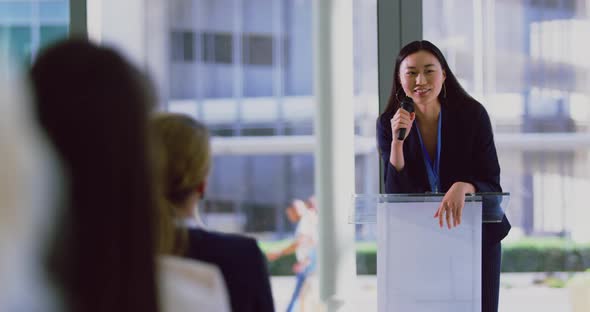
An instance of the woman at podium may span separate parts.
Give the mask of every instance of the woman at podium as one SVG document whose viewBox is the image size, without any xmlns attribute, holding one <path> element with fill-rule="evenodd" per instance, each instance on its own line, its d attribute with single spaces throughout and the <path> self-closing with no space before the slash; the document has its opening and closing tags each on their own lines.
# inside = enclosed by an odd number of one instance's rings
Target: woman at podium
<svg viewBox="0 0 590 312">
<path fill-rule="evenodd" d="M 499 165 L 489 116 L 482 104 L 466 93 L 449 67 L 441 51 L 429 41 L 413 41 L 400 50 L 395 63 L 394 81 L 386 109 L 377 120 L 377 134 L 379 151 L 384 163 L 384 181 L 386 193 L 445 193 L 442 202 L 434 216 L 441 227 L 445 226 L 449 229 L 460 225 L 466 193 L 485 192 L 501 192 Z M 499 284 L 501 257 L 501 240 L 509 233 L 510 225 L 505 215 L 500 223 L 484 224 L 482 231 L 482 311 L 496 312 L 498 308 Z"/>
</svg>

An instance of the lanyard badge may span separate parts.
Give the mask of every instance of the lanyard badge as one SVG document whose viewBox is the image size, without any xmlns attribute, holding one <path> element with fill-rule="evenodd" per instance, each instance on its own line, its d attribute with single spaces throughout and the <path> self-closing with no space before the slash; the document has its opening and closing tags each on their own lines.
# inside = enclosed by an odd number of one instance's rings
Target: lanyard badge
<svg viewBox="0 0 590 312">
<path fill-rule="evenodd" d="M 440 167 L 440 153 L 442 144 L 441 137 L 442 107 L 440 113 L 439 111 L 438 122 L 437 140 L 436 153 L 436 157 L 432 159 L 434 159 L 434 164 L 433 164 L 424 144 L 418 126 L 417 131 L 419 139 L 423 154 L 424 161 L 429 182 L 432 192 L 437 193 L 441 190 L 439 171 Z"/>
</svg>

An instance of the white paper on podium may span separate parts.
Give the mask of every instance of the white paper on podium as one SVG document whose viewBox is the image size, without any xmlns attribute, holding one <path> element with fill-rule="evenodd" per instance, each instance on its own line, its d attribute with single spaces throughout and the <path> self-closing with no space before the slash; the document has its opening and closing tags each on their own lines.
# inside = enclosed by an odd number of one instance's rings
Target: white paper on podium
<svg viewBox="0 0 590 312">
<path fill-rule="evenodd" d="M 446 227 L 440 228 L 438 221 L 433 216 L 439 206 L 439 202 L 412 202 L 408 203 L 382 203 L 377 206 L 378 247 L 377 254 L 378 308 L 379 312 L 481 312 L 481 243 L 482 215 L 481 202 L 465 202 L 461 225 L 450 230 Z"/>
</svg>

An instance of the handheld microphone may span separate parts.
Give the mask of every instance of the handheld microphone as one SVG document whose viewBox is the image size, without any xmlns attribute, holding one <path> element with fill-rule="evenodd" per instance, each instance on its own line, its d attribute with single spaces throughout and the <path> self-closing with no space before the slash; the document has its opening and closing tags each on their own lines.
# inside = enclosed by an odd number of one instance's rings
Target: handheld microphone
<svg viewBox="0 0 590 312">
<path fill-rule="evenodd" d="M 410 113 L 414 112 L 414 103 L 412 98 L 407 96 L 405 96 L 403 100 L 402 100 L 400 104 L 400 108 L 402 108 Z M 404 140 L 404 139 L 406 132 L 406 128 L 400 128 L 399 130 L 397 139 L 400 140 Z"/>
</svg>

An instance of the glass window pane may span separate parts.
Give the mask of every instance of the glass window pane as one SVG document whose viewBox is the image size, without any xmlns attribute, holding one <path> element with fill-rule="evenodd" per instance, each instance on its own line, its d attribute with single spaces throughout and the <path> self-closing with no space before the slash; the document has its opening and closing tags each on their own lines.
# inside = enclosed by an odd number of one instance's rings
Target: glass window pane
<svg viewBox="0 0 590 312">
<path fill-rule="evenodd" d="M 183 60 L 187 62 L 193 62 L 195 59 L 195 34 L 192 32 L 184 32 L 182 37 L 183 47 Z"/>
<path fill-rule="evenodd" d="M 24 20 L 27 21 L 31 19 L 32 13 L 32 5 L 30 1 L 7 1 L 9 2 L 2 1 L 0 4 L 0 23 L 4 22 L 13 21 L 20 21 Z"/>
<path fill-rule="evenodd" d="M 182 34 L 184 34 L 180 31 L 173 31 L 172 30 L 170 39 L 171 45 L 171 60 L 174 62 L 182 62 L 183 60 L 183 52 L 184 48 L 183 45 L 184 43 Z"/>
<path fill-rule="evenodd" d="M 312 30 L 312 14 L 310 14 L 312 4 L 311 0 L 302 0 L 300 1 L 288 1 L 284 2 L 283 12 L 284 20 L 283 25 L 285 34 L 283 51 L 284 73 L 284 89 L 285 95 L 292 96 L 308 96 L 312 95 L 313 85 L 313 67 Z"/>
<path fill-rule="evenodd" d="M 31 59 L 31 28 L 27 26 L 0 26 L 0 42 L 6 43 L 8 47 L 9 57 L 14 60 L 19 64 L 24 66 L 30 63 Z"/>
<path fill-rule="evenodd" d="M 67 1 L 55 1 L 47 2 L 41 1 L 39 4 L 40 7 L 39 12 L 41 21 L 65 21 L 69 20 L 69 6 Z"/>
<path fill-rule="evenodd" d="M 68 35 L 68 28 L 67 24 L 62 26 L 40 26 L 40 44 L 41 48 L 46 46 L 51 43 L 58 40 L 66 38 Z"/>
<path fill-rule="evenodd" d="M 250 0 L 246 1 L 224 0 L 171 0 L 170 28 L 194 31 L 195 39 L 196 63 L 179 62 L 184 53 L 184 40 L 174 31 L 170 31 L 169 77 L 163 78 L 170 82 L 169 110 L 187 113 L 204 122 L 210 127 L 212 139 L 222 146 L 221 152 L 214 156 L 205 202 L 202 207 L 203 219 L 209 228 L 220 231 L 235 232 L 258 238 L 262 245 L 281 244 L 280 239 L 292 237 L 295 226 L 286 218 L 285 209 L 294 198 L 306 199 L 313 194 L 313 156 L 311 150 L 303 152 L 286 151 L 284 146 L 277 145 L 277 136 L 307 136 L 312 143 L 314 105 L 311 91 L 313 83 L 311 33 L 311 0 Z M 273 289 L 277 302 L 276 311 L 285 310 L 292 288 L 283 282 Z M 270 269 L 276 274 L 292 274 L 291 264 L 274 266 L 270 263 Z M 287 14 L 297 16 L 297 20 L 288 22 Z M 289 276 L 284 282 L 291 281 L 295 277 Z M 291 8 L 298 9 L 296 13 L 289 12 Z M 250 145 L 249 140 L 256 140 L 255 145 Z M 232 154 L 234 148 L 240 152 Z"/>
<path fill-rule="evenodd" d="M 588 165 L 590 150 L 584 139 L 590 130 L 590 94 L 588 90 L 590 73 L 589 48 L 587 41 L 590 36 L 590 0 L 529 1 L 525 0 L 501 1 L 484 1 L 458 0 L 451 1 L 423 0 L 424 37 L 438 45 L 446 56 L 450 66 L 468 92 L 481 101 L 490 114 L 496 134 L 495 139 L 502 171 L 501 178 L 503 189 L 512 193 L 508 214 L 512 227 L 507 241 L 520 240 L 527 236 L 536 237 L 541 244 L 551 237 L 566 244 L 590 242 L 590 233 L 580 220 L 588 218 L 586 202 L 578 195 L 590 186 L 590 171 Z M 553 305 L 549 298 L 543 298 L 528 307 L 534 309 Z M 514 268 L 510 259 L 503 259 L 501 265 Z M 517 307 L 506 306 L 506 311 L 518 311 Z M 505 295 L 511 295 L 509 290 L 503 289 Z"/>
<path fill-rule="evenodd" d="M 233 49 L 233 43 L 232 39 L 233 39 L 231 35 L 223 34 L 218 34 L 215 38 L 214 43 L 215 59 L 214 57 L 216 63 L 223 63 L 228 64 L 232 63 L 233 59 L 232 53 Z"/>
<path fill-rule="evenodd" d="M 203 49 L 202 54 L 204 57 L 204 62 L 210 63 L 227 64 L 231 64 L 233 61 L 233 35 L 226 33 L 203 33 L 202 44 Z"/>
<path fill-rule="evenodd" d="M 243 8 L 243 24 L 244 32 L 251 33 L 267 33 L 270 35 L 273 29 L 273 18 L 276 18 L 273 14 L 273 4 L 272 2 L 277 0 L 248 0 L 246 1 L 241 1 Z"/>
<path fill-rule="evenodd" d="M 195 33 L 191 31 L 172 31 L 170 41 L 171 39 L 171 55 L 172 61 L 177 62 L 194 62 L 196 58 L 195 44 Z"/>
<path fill-rule="evenodd" d="M 246 65 L 243 67 L 244 81 L 244 96 L 258 97 L 267 96 L 273 96 L 273 72 L 272 67 L 266 66 L 258 66 Z"/>
<path fill-rule="evenodd" d="M 207 65 L 203 67 L 205 72 L 207 76 L 207 79 L 203 80 L 204 92 L 203 96 L 206 98 L 231 98 L 233 95 L 233 86 L 235 82 L 232 75 L 233 75 L 234 71 L 232 67 L 228 65 Z"/>
<path fill-rule="evenodd" d="M 224 0 L 190 0 L 189 2 L 193 5 L 194 10 L 185 12 L 188 14 L 201 15 L 204 29 L 208 30 L 212 30 L 220 32 L 231 32 L 235 26 L 235 22 L 234 15 L 237 9 L 235 5 L 246 1 Z M 197 22 L 193 19 L 194 22 Z"/>
<path fill-rule="evenodd" d="M 243 38 L 242 62 L 246 65 L 263 65 L 272 66 L 273 62 L 273 39 L 271 35 L 266 36 L 264 35 L 244 35 Z"/>
<path fill-rule="evenodd" d="M 0 44 L 8 47 L 10 56 L 20 64 L 27 67 L 32 61 L 31 57 L 36 55 L 43 48 L 52 42 L 58 40 L 67 36 L 68 32 L 69 12 L 69 1 L 40 1 L 0 1 Z"/>
</svg>

